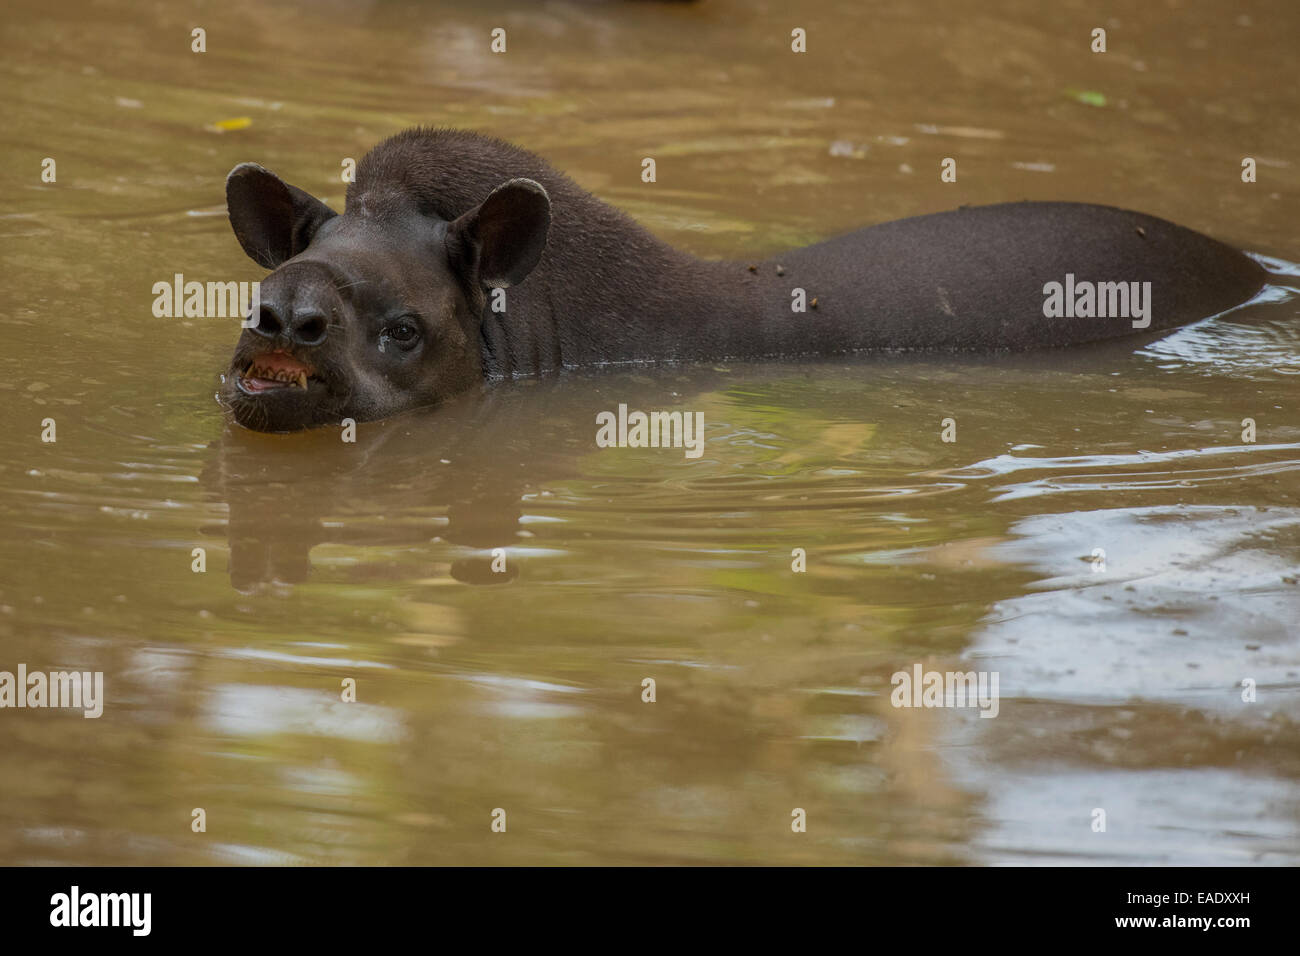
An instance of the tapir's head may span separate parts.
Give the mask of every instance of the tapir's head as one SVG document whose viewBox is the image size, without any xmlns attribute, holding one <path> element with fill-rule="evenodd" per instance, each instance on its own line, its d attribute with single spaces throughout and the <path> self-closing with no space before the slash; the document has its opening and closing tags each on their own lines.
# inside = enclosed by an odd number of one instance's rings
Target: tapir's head
<svg viewBox="0 0 1300 956">
<path fill-rule="evenodd" d="M 226 184 L 229 217 L 238 240 L 250 258 L 273 271 L 260 283 L 260 310 L 239 338 L 220 396 L 240 424 L 261 431 L 288 431 L 351 419 L 363 421 L 438 402 L 482 381 L 481 322 L 488 290 L 518 284 L 536 266 L 545 244 L 551 216 L 547 192 L 533 180 L 515 179 L 503 183 L 475 207 L 450 222 L 427 214 L 399 195 L 379 196 L 342 215 L 258 165 L 245 163 L 232 170 Z"/>
</svg>

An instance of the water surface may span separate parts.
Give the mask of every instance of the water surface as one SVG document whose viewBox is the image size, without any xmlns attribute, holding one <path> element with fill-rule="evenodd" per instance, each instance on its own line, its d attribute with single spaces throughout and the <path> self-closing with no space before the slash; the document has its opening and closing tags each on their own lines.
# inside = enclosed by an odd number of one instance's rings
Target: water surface
<svg viewBox="0 0 1300 956">
<path fill-rule="evenodd" d="M 0 668 L 103 670 L 109 699 L 98 721 L 61 711 L 0 711 L 0 861 L 8 863 L 1267 863 L 1300 863 L 1300 471 L 1297 171 L 1296 6 L 1287 3 L 1122 5 L 1106 20 L 1088 2 L 876 5 L 708 0 L 697 5 L 595 3 L 49 4 L 16 0 L 2 24 L 5 288 L 0 304 Z M 1278 282 L 1258 303 L 1162 339 L 1057 354 L 638 369 L 507 384 L 438 408 L 339 435 L 258 436 L 227 425 L 212 396 L 238 330 L 232 320 L 154 318 L 152 284 L 172 278 L 259 279 L 224 220 L 222 178 L 237 161 L 257 160 L 341 209 L 341 161 L 416 122 L 477 128 L 529 147 L 675 244 L 706 257 L 757 258 L 874 222 L 969 204 L 1028 198 L 1105 202 L 1163 216 L 1273 259 Z M 704 412 L 706 452 L 595 448 L 595 414 L 619 406 Z M 997 670 L 1000 714 L 890 707 L 890 675 L 919 663 L 932 670 Z M 808 29 L 809 54 L 787 52 L 791 27 Z M 1087 51 L 1092 27 L 1109 28 L 1108 54 Z M 939 182 L 942 157 L 959 158 L 958 184 Z M 487 52 L 494 26 L 508 29 L 508 54 Z M 640 182 L 641 157 L 657 157 L 658 183 Z M 1241 157 L 1258 159 L 1259 182 L 1240 182 Z M 189 52 L 192 27 L 207 29 L 207 53 Z M 792 808 L 808 811 L 808 833 L 790 833 Z M 45 156 L 57 159 L 58 183 L 39 181 Z M 507 834 L 489 832 L 496 807 L 508 811 Z M 58 442 L 41 443 L 41 420 L 53 417 Z M 207 810 L 207 832 L 190 831 L 194 807 Z M 643 678 L 657 681 L 657 703 L 641 702 Z M 945 417 L 957 420 L 957 441 L 939 440 Z M 191 571 L 193 548 L 206 549 L 207 572 Z"/>
</svg>

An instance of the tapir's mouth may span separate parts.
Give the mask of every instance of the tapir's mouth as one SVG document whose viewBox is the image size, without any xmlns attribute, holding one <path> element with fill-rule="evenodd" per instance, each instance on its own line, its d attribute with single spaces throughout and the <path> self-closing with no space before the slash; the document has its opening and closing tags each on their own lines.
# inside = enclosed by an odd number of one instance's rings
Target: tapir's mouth
<svg viewBox="0 0 1300 956">
<path fill-rule="evenodd" d="M 313 367 L 296 359 L 287 352 L 277 350 L 263 354 L 253 359 L 238 377 L 238 386 L 244 393 L 255 394 L 277 389 L 307 389 L 309 380 L 317 376 Z"/>
</svg>

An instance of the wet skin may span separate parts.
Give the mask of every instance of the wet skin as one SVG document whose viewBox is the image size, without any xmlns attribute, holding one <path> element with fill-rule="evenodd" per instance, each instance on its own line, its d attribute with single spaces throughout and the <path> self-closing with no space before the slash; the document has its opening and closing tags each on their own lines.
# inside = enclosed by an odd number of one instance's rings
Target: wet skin
<svg viewBox="0 0 1300 956">
<path fill-rule="evenodd" d="M 757 264 L 700 261 L 663 243 L 526 150 L 469 132 L 415 129 L 388 139 L 363 158 L 342 215 L 259 166 L 242 163 L 227 178 L 227 202 L 234 232 L 251 258 L 273 271 L 262 283 L 258 323 L 241 334 L 221 394 L 238 424 L 272 432 L 384 418 L 405 410 L 434 405 L 494 378 L 613 363 L 700 362 L 896 350 L 997 351 L 1074 345 L 1135 334 L 1130 318 L 1044 318 L 1044 285 L 1072 275 L 1090 282 L 1150 282 L 1150 332 L 1170 329 L 1240 305 L 1262 289 L 1267 274 L 1255 261 L 1227 245 L 1153 216 L 1081 203 L 1025 202 L 963 209 L 870 227 Z M 809 312 L 792 311 L 795 289 L 802 290 Z"/>
</svg>

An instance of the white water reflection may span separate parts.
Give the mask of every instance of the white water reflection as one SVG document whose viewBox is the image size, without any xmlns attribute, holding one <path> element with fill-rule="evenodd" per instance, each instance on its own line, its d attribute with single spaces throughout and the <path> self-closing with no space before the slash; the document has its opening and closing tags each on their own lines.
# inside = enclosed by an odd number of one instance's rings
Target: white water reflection
<svg viewBox="0 0 1300 956">
<path fill-rule="evenodd" d="M 1300 510 L 1204 506 L 1167 506 L 1034 516 L 1015 523 L 1009 540 L 989 546 L 988 557 L 1030 568 L 1042 575 L 1022 595 L 1000 601 L 974 635 L 966 656 L 983 668 L 1002 672 L 1002 697 L 1101 703 L 1134 699 L 1176 701 L 1235 720 L 1284 712 L 1300 718 L 1300 682 L 1296 670 L 1300 639 Z M 1259 698 L 1252 706 L 1241 701 L 1241 680 L 1255 680 Z M 1104 550 L 1104 571 L 1098 571 L 1093 549 Z"/>
<path fill-rule="evenodd" d="M 967 781 L 985 791 L 984 827 L 972 843 L 974 862 L 1005 865 L 1064 864 L 1068 865 L 1191 866 L 1294 865 L 1300 846 L 1300 823 L 1296 821 L 1297 795 L 1292 781 L 1226 769 L 1081 771 L 1054 767 L 994 774 L 978 767 Z M 1106 810 L 1106 832 L 1092 832 L 1092 809 Z"/>
<path fill-rule="evenodd" d="M 400 712 L 388 707 L 358 702 L 342 702 L 335 681 L 328 689 L 314 690 L 287 687 L 240 684 L 226 684 L 213 687 L 205 701 L 203 721 L 212 732 L 243 737 L 269 737 L 277 734 L 308 735 L 378 743 L 397 743 L 406 735 Z"/>
</svg>

